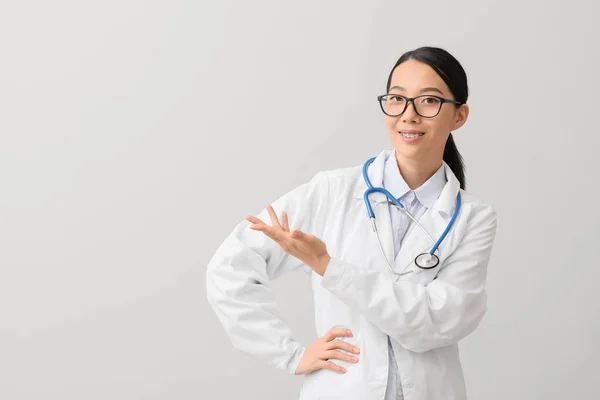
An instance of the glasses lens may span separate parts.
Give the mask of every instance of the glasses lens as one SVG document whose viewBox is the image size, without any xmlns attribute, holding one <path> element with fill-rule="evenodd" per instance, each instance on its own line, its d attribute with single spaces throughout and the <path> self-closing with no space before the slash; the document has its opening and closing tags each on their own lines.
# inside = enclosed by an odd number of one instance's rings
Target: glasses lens
<svg viewBox="0 0 600 400">
<path fill-rule="evenodd" d="M 440 110 L 441 102 L 439 98 L 427 96 L 422 97 L 418 97 L 414 99 L 415 105 L 419 114 L 425 117 L 432 117 L 436 115 Z"/>
<path fill-rule="evenodd" d="M 388 115 L 393 116 L 397 116 L 401 114 L 405 109 L 406 101 L 403 97 L 395 95 L 386 95 L 381 98 L 381 106 L 384 112 Z"/>
</svg>

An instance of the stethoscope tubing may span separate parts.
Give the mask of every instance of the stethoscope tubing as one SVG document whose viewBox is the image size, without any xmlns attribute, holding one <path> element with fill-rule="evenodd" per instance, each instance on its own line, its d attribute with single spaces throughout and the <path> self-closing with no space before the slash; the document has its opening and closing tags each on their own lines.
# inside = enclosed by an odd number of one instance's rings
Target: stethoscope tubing
<svg viewBox="0 0 600 400">
<path fill-rule="evenodd" d="M 373 187 L 367 173 L 368 166 L 377 158 L 373 157 L 365 162 L 362 169 L 363 177 L 367 187 L 363 197 L 367 210 L 368 216 L 371 221 L 373 229 L 377 236 L 379 246 L 388 266 L 393 273 L 399 275 L 403 275 L 413 272 L 399 273 L 395 272 L 386 258 L 376 225 L 375 216 L 372 207 L 368 198 L 370 194 L 379 192 L 384 194 L 387 198 L 388 202 L 398 207 L 421 229 L 425 232 L 433 244 L 428 253 L 419 254 L 415 259 L 415 264 L 418 268 L 426 270 L 435 268 L 439 263 L 439 258 L 434 254 L 448 234 L 456 219 L 461 206 L 461 194 L 459 190 L 455 210 L 447 226 L 436 242 L 429 233 L 395 197 L 388 191 L 384 188 L 380 187 Z M 425 258 L 425 263 L 430 263 L 431 265 L 425 266 L 421 266 L 418 260 L 425 255 L 429 255 Z"/>
</svg>

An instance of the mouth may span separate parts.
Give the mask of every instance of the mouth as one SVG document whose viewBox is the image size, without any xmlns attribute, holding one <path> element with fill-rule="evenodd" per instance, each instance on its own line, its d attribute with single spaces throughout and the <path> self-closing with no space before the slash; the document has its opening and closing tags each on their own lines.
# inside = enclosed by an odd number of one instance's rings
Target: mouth
<svg viewBox="0 0 600 400">
<path fill-rule="evenodd" d="M 420 139 L 425 133 L 423 132 L 408 130 L 410 131 L 400 131 L 398 132 L 399 134 L 402 138 L 404 142 L 412 143 L 413 142 L 419 141 Z"/>
<path fill-rule="evenodd" d="M 419 137 L 424 135 L 424 132 L 406 131 L 401 131 L 398 133 L 402 136 L 406 138 L 414 138 Z"/>
</svg>

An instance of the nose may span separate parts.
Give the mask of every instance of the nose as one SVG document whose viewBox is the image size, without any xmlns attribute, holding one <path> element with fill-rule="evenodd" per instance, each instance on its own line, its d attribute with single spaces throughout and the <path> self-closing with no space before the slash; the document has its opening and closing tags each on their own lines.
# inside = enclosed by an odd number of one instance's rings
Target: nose
<svg viewBox="0 0 600 400">
<path fill-rule="evenodd" d="M 415 108 L 414 103 L 415 102 L 411 101 L 407 104 L 405 111 L 401 115 L 401 121 L 404 122 L 413 121 L 418 120 L 419 116 L 416 112 Z"/>
</svg>

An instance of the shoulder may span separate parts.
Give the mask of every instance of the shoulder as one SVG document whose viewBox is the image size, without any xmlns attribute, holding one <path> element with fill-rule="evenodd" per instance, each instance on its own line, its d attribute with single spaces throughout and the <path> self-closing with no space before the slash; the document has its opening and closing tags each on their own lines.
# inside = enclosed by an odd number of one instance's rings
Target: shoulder
<svg viewBox="0 0 600 400">
<path fill-rule="evenodd" d="M 497 223 L 497 212 L 494 206 L 479 196 L 467 191 L 460 189 L 461 199 L 462 205 L 469 209 L 469 221 L 471 225 L 476 224 L 482 224 L 495 227 Z"/>
<path fill-rule="evenodd" d="M 362 165 L 358 165 L 356 166 L 343 167 L 334 169 L 324 170 L 319 171 L 315 176 L 318 176 L 324 179 L 343 179 L 354 178 L 358 176 L 362 173 Z"/>
<path fill-rule="evenodd" d="M 298 197 L 304 200 L 323 201 L 329 198 L 331 194 L 347 193 L 354 184 L 355 186 L 358 177 L 362 176 L 361 166 L 354 166 L 325 170 L 321 170 L 314 173 L 309 178 L 299 185 L 294 187 L 288 192 L 284 196 L 292 198 Z"/>
<path fill-rule="evenodd" d="M 352 194 L 357 192 L 358 186 L 362 181 L 362 164 L 357 166 L 343 167 L 320 171 L 314 175 L 311 181 L 312 185 L 318 188 L 317 190 L 321 193 L 321 200 L 326 198 L 328 202 L 335 202 L 342 201 L 349 198 Z"/>
<path fill-rule="evenodd" d="M 319 171 L 313 176 L 312 180 L 316 183 L 326 183 L 329 188 L 337 193 L 350 190 L 359 180 L 362 175 L 362 163 L 361 165 L 351 166 Z"/>
</svg>

